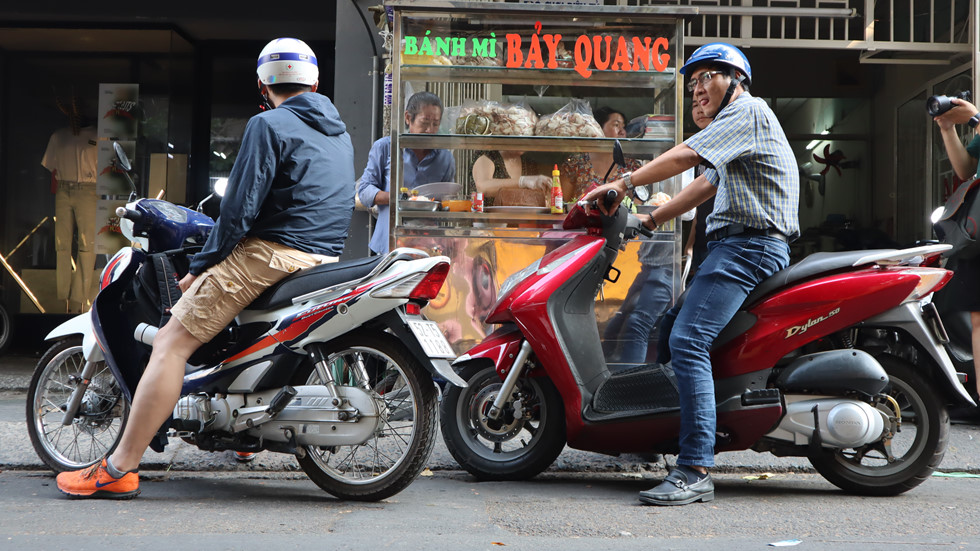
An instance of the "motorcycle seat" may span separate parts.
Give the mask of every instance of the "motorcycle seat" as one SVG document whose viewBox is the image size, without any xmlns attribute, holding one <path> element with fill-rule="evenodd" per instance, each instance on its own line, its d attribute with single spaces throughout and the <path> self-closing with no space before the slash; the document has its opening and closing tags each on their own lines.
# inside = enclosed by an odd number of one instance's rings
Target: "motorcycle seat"
<svg viewBox="0 0 980 551">
<path fill-rule="evenodd" d="M 774 274 L 762 282 L 749 294 L 744 303 L 744 307 L 750 306 L 765 296 L 780 288 L 821 274 L 852 267 L 854 263 L 863 258 L 876 253 L 888 251 L 884 250 L 862 250 L 838 252 L 820 252 L 812 254 L 800 261 Z"/>
<path fill-rule="evenodd" d="M 320 265 L 298 271 L 268 288 L 249 305 L 245 310 L 265 310 L 277 308 L 290 304 L 293 298 L 346 282 L 359 279 L 368 275 L 386 256 L 372 256 L 353 260 Z"/>
<path fill-rule="evenodd" d="M 811 254 L 799 262 L 791 265 L 761 282 L 746 298 L 737 314 L 719 334 L 712 345 L 712 349 L 717 349 L 742 333 L 754 323 L 754 318 L 742 316 L 751 306 L 782 287 L 823 274 L 852 267 L 854 263 L 867 256 L 891 251 L 895 249 L 883 249 L 879 250 L 862 250 L 839 252 L 823 252 Z M 669 335 L 669 328 L 686 298 L 689 288 L 680 295 L 672 308 L 665 314 L 663 323 L 667 324 Z M 661 357 L 669 358 L 669 349 L 665 345 L 660 350 Z"/>
</svg>

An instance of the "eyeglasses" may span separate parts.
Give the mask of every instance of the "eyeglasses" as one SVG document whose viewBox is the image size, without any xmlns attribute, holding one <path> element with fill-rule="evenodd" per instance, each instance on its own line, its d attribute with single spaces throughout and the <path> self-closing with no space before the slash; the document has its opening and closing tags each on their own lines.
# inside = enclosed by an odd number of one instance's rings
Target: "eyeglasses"
<svg viewBox="0 0 980 551">
<path fill-rule="evenodd" d="M 714 75 L 722 74 L 726 74 L 726 71 L 718 70 L 713 71 L 707 71 L 687 82 L 687 88 L 688 92 L 693 92 L 697 87 L 699 83 L 705 87 Z"/>
</svg>

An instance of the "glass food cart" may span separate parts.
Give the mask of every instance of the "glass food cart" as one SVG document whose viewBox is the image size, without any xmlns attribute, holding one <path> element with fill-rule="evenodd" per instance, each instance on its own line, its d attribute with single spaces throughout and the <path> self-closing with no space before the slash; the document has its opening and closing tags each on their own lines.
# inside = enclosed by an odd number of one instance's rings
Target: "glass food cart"
<svg viewBox="0 0 980 551">
<path fill-rule="evenodd" d="M 588 109 L 607 105 L 627 115 L 633 137 L 619 140 L 628 159 L 650 160 L 681 141 L 683 98 L 676 74 L 683 61 L 683 17 L 695 14 L 696 8 L 554 5 L 489 2 L 401 1 L 389 2 L 393 17 L 392 66 L 392 152 L 391 182 L 390 245 L 412 247 L 451 258 L 451 273 L 439 296 L 429 304 L 424 314 L 439 324 L 458 355 L 464 353 L 493 329 L 483 323 L 503 280 L 570 238 L 560 227 L 564 216 L 538 204 L 504 204 L 497 198 L 485 197 L 483 212 L 473 212 L 473 163 L 484 152 L 521 152 L 522 158 L 548 176 L 572 155 L 611 153 L 615 139 L 573 128 L 546 129 L 540 122 L 573 112 L 589 115 Z M 630 242 L 614 266 L 622 272 L 616 282 L 607 281 L 596 298 L 597 321 L 608 361 L 614 365 L 621 356 L 630 315 L 634 308 L 643 315 L 658 316 L 681 291 L 680 257 L 681 224 L 668 223 L 652 238 Z M 447 149 L 455 155 L 457 186 L 447 188 L 452 196 L 424 197 L 420 205 L 400 197 L 399 188 L 414 186 L 403 180 L 403 150 Z M 438 94 L 445 106 L 440 134 L 408 134 L 402 117 L 408 97 L 421 90 Z M 642 302 L 642 287 L 648 277 L 660 278 L 668 290 L 668 299 L 652 305 Z M 680 177 L 652 185 L 650 191 L 674 196 L 683 184 Z M 653 341 L 646 354 L 651 362 L 657 354 Z M 576 198 L 565 197 L 566 206 Z M 656 329 L 648 337 L 656 341 Z"/>
</svg>

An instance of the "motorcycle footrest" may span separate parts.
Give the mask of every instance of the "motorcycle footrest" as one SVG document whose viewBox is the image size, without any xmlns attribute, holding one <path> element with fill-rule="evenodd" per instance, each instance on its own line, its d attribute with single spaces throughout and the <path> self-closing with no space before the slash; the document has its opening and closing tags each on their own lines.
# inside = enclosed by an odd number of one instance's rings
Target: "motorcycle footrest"
<svg viewBox="0 0 980 551">
<path fill-rule="evenodd" d="M 189 420 L 176 418 L 178 419 L 172 419 L 170 423 L 170 429 L 171 429 L 179 433 L 181 432 L 198 433 L 202 432 L 204 428 L 204 423 L 198 420 Z"/>
<path fill-rule="evenodd" d="M 779 390 L 774 388 L 769 388 L 765 389 L 749 390 L 741 394 L 741 403 L 743 406 L 776 405 L 781 404 L 781 395 Z"/>
</svg>

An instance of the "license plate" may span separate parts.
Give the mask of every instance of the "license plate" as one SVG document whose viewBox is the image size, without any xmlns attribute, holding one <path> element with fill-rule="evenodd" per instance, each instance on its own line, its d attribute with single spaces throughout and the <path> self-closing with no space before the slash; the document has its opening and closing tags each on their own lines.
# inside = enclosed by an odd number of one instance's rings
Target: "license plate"
<svg viewBox="0 0 980 551">
<path fill-rule="evenodd" d="M 455 358 L 456 356 L 449 343 L 436 323 L 431 321 L 413 320 L 409 320 L 408 323 L 410 329 L 419 341 L 428 356 L 434 358 Z"/>
</svg>

